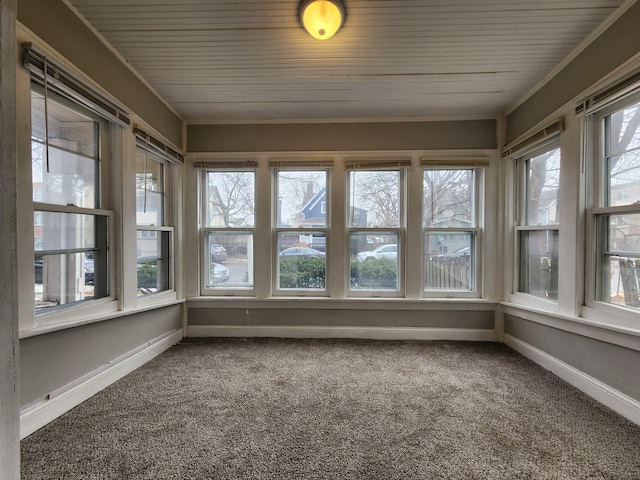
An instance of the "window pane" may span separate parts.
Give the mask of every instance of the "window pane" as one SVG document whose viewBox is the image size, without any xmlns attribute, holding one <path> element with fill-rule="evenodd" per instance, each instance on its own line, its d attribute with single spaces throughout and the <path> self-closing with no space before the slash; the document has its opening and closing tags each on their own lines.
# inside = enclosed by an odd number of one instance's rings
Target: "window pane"
<svg viewBox="0 0 640 480">
<path fill-rule="evenodd" d="M 91 215 L 51 212 L 34 212 L 34 225 L 35 247 L 36 251 L 82 249 L 96 248 L 96 234 L 98 230 L 106 229 L 106 218 Z"/>
<path fill-rule="evenodd" d="M 618 214 L 605 217 L 609 219 L 609 229 L 608 244 L 606 247 L 607 253 L 631 254 L 640 256 L 640 214 Z"/>
<path fill-rule="evenodd" d="M 94 158 L 98 156 L 98 129 L 99 123 L 92 119 L 55 101 L 50 93 L 47 103 L 48 120 L 49 146 L 56 146 L 68 151 Z M 45 144 L 45 119 L 44 96 L 32 90 L 31 98 L 32 116 L 31 135 L 33 140 L 42 144 Z"/>
<path fill-rule="evenodd" d="M 392 171 L 351 171 L 349 175 L 349 210 L 350 214 L 349 223 L 351 228 L 361 228 L 365 227 L 380 228 L 399 227 L 401 222 L 400 215 L 400 173 L 397 169 Z"/>
<path fill-rule="evenodd" d="M 473 227 L 473 170 L 436 170 L 426 169 L 423 174 L 424 196 L 424 227 Z"/>
<path fill-rule="evenodd" d="M 209 273 L 205 277 L 205 288 L 221 287 L 226 288 L 248 288 L 253 287 L 253 277 L 254 273 L 253 260 L 253 236 L 250 232 L 242 233 L 207 232 L 205 236 L 205 243 L 208 253 L 205 260 L 205 271 Z"/>
<path fill-rule="evenodd" d="M 32 142 L 32 168 L 33 200 L 58 205 L 66 205 L 71 204 L 85 208 L 98 208 L 98 163 L 96 159 L 82 156 L 62 150 L 52 146 L 49 147 L 49 168 L 47 172 L 45 145 L 37 142 Z"/>
<path fill-rule="evenodd" d="M 607 156 L 616 156 L 640 148 L 640 102 L 633 105 L 628 106 L 614 113 L 607 118 Z"/>
<path fill-rule="evenodd" d="M 527 166 L 527 182 L 526 225 L 546 225 L 558 223 L 560 158 L 560 147 L 550 151 L 529 159 L 526 164 Z"/>
<path fill-rule="evenodd" d="M 439 232 L 425 233 L 425 290 L 443 290 L 470 291 L 474 289 L 473 281 L 474 257 L 474 233 L 470 232 L 453 233 Z"/>
<path fill-rule="evenodd" d="M 235 172 L 206 172 L 206 217 L 203 223 L 208 226 L 217 227 L 253 227 L 255 211 L 255 172 L 237 171 Z"/>
<path fill-rule="evenodd" d="M 164 225 L 164 219 L 163 215 L 164 205 L 164 181 L 163 177 L 164 169 L 164 164 L 154 160 L 155 156 L 151 153 L 145 154 L 144 149 L 138 148 L 136 158 L 136 212 L 137 224 L 142 225 L 151 225 L 160 226 Z"/>
<path fill-rule="evenodd" d="M 606 117 L 606 151 L 608 182 L 607 206 L 629 205 L 640 201 L 640 103 L 636 103 Z"/>
<path fill-rule="evenodd" d="M 598 277 L 597 300 L 609 303 L 634 307 L 640 307 L 640 214 L 617 214 L 615 215 L 603 215 L 597 218 L 599 237 L 597 242 L 601 260 L 597 273 Z"/>
<path fill-rule="evenodd" d="M 559 232 L 555 230 L 540 230 L 536 231 L 520 231 L 520 280 L 519 291 L 550 300 L 557 300 L 558 288 L 558 248 Z"/>
<path fill-rule="evenodd" d="M 350 237 L 350 252 L 351 256 L 350 267 L 350 289 L 355 290 L 399 290 L 400 286 L 398 277 L 399 267 L 398 245 L 400 236 L 396 233 L 385 233 L 375 234 L 353 233 Z"/>
<path fill-rule="evenodd" d="M 42 255 L 36 256 L 34 265 L 35 273 L 35 298 L 36 310 L 69 304 L 77 302 L 101 297 L 100 290 L 95 288 L 95 280 L 94 261 L 92 252 L 83 252 L 68 254 Z"/>
<path fill-rule="evenodd" d="M 282 227 L 301 228 L 312 227 L 323 227 L 327 226 L 326 203 L 326 188 L 327 174 L 326 170 L 316 171 L 298 171 L 278 170 L 277 226 Z"/>
<path fill-rule="evenodd" d="M 278 289 L 299 289 L 322 290 L 326 289 L 326 262 L 325 253 L 308 246 L 308 242 L 315 233 L 299 232 L 280 232 L 278 236 L 278 270 L 277 283 Z"/>
<path fill-rule="evenodd" d="M 138 296 L 145 295 L 162 291 L 168 290 L 170 285 L 170 260 L 169 256 L 170 232 L 166 231 L 148 231 L 138 230 L 137 247 L 137 278 Z"/>
</svg>

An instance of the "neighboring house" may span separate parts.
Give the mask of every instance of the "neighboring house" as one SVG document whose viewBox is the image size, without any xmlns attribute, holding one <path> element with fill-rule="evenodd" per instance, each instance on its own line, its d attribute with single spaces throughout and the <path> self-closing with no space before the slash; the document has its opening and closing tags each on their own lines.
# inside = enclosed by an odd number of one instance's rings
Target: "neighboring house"
<svg viewBox="0 0 640 480">
<path fill-rule="evenodd" d="M 299 225 L 302 227 L 317 227 L 326 225 L 327 206 L 326 195 L 326 188 L 322 188 L 321 190 L 311 196 L 302 208 L 300 214 L 300 221 Z M 367 227 L 367 210 L 355 207 L 354 212 L 354 219 L 355 227 Z M 308 189 L 312 188 L 312 184 L 309 184 Z"/>
</svg>

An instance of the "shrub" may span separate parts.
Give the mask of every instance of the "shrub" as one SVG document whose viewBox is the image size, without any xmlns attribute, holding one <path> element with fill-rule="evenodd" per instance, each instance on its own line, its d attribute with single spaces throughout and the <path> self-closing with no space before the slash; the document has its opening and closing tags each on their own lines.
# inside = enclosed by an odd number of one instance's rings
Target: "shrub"
<svg viewBox="0 0 640 480">
<path fill-rule="evenodd" d="M 324 288 L 326 284 L 326 266 L 325 259 L 321 257 L 299 257 L 295 258 L 280 258 L 280 288 Z"/>
<path fill-rule="evenodd" d="M 138 288 L 157 288 L 157 269 L 155 264 L 147 263 L 138 266 L 137 275 L 138 284 Z"/>
<path fill-rule="evenodd" d="M 397 286 L 397 264 L 395 260 L 387 258 L 370 258 L 362 262 L 352 262 L 350 267 L 351 283 L 351 288 L 386 288 L 395 289 Z"/>
</svg>

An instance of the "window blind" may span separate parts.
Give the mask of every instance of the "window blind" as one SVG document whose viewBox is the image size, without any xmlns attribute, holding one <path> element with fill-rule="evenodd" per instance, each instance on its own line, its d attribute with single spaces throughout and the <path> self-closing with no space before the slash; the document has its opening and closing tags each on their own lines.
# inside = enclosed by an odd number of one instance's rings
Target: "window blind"
<svg viewBox="0 0 640 480">
<path fill-rule="evenodd" d="M 564 120 L 562 119 L 556 121 L 553 123 L 524 139 L 513 142 L 505 147 L 502 152 L 502 158 L 515 158 L 520 156 L 526 152 L 553 142 L 557 139 L 564 129 Z"/>
<path fill-rule="evenodd" d="M 167 161 L 173 163 L 184 163 L 184 158 L 183 154 L 143 131 L 135 126 L 134 131 L 137 145 L 157 155 Z"/>
<path fill-rule="evenodd" d="M 106 119 L 122 127 L 127 127 L 131 124 L 127 112 L 108 99 L 94 88 L 63 67 L 59 65 L 34 48 L 31 43 L 23 43 L 23 65 L 31 74 L 32 80 L 41 85 L 45 86 L 55 92 L 79 103 Z"/>
<path fill-rule="evenodd" d="M 362 169 L 382 169 L 395 168 L 412 167 L 412 162 L 411 157 L 389 157 L 378 159 L 366 158 L 345 158 L 345 168 L 349 170 Z"/>
<path fill-rule="evenodd" d="M 425 156 L 420 158 L 421 166 L 426 167 L 440 167 L 444 168 L 453 167 L 490 167 L 490 159 L 487 157 L 453 157 L 449 158 L 443 157 L 433 157 Z"/>
<path fill-rule="evenodd" d="M 269 168 L 286 168 L 290 167 L 299 168 L 329 168 L 333 167 L 333 160 L 329 159 L 299 159 L 277 158 L 271 158 L 269 161 Z"/>
<path fill-rule="evenodd" d="M 193 164 L 194 168 L 199 169 L 232 169 L 253 168 L 257 168 L 259 162 L 250 160 L 228 160 L 226 161 L 208 161 L 196 162 Z"/>
<path fill-rule="evenodd" d="M 612 85 L 585 99 L 575 107 L 575 111 L 576 115 L 588 115 L 604 107 L 610 103 L 636 91 L 640 90 L 640 71 L 626 77 L 619 82 Z"/>
</svg>

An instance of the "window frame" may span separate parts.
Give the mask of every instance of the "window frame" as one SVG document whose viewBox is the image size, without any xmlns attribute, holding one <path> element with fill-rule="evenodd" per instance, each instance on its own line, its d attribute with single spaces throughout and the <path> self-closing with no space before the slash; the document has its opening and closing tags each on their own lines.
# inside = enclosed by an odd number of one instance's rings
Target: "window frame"
<svg viewBox="0 0 640 480">
<path fill-rule="evenodd" d="M 45 97 L 45 102 L 52 101 L 90 119 L 98 124 L 98 133 L 95 138 L 97 144 L 96 149 L 95 166 L 96 177 L 94 207 L 83 207 L 72 204 L 57 204 L 34 200 L 34 192 L 38 191 L 41 199 L 45 185 L 35 188 L 31 178 L 31 197 L 33 213 L 56 213 L 82 215 L 105 218 L 106 227 L 100 240 L 96 239 L 96 248 L 81 248 L 54 250 L 34 250 L 34 258 L 41 258 L 47 255 L 82 253 L 86 251 L 94 251 L 103 250 L 102 272 L 96 272 L 97 266 L 94 262 L 94 275 L 101 279 L 103 293 L 100 297 L 80 300 L 64 304 L 34 310 L 34 329 L 74 323 L 88 314 L 95 315 L 96 309 L 105 313 L 112 312 L 117 309 L 116 301 L 115 260 L 112 253 L 115 246 L 115 210 L 106 208 L 112 204 L 112 186 L 113 178 L 110 174 L 114 151 L 112 145 L 116 127 L 114 122 L 89 109 L 81 103 L 70 99 L 51 88 L 45 93 L 44 87 L 38 82 L 31 79 L 29 86 L 29 102 L 30 128 L 33 109 L 31 98 L 34 92 Z M 46 138 L 44 142 L 36 142 L 46 147 L 48 143 Z M 29 138 L 30 146 L 34 142 L 32 134 Z M 34 156 L 30 155 L 30 166 Z M 31 227 L 36 228 L 35 221 Z M 59 148 L 52 144 L 52 148 Z"/>
<path fill-rule="evenodd" d="M 155 232 L 155 237 L 149 236 L 149 239 L 164 238 L 165 232 L 167 236 L 167 245 L 162 244 L 162 250 L 166 253 L 168 266 L 167 270 L 168 280 L 166 289 L 139 295 L 140 286 L 137 286 L 136 302 L 140 305 L 150 302 L 155 302 L 161 297 L 174 294 L 176 289 L 175 284 L 175 229 L 173 225 L 173 183 L 173 165 L 170 161 L 155 152 L 137 138 L 136 139 L 135 155 L 140 154 L 139 150 L 143 150 L 142 155 L 146 155 L 146 162 L 152 161 L 158 163 L 161 169 L 162 195 L 162 220 L 160 225 L 150 225 L 138 223 L 137 218 L 138 209 L 136 195 L 136 247 L 139 239 L 143 237 L 143 232 Z M 135 176 L 139 173 L 136 167 Z M 146 193 L 148 189 L 143 189 Z M 136 277 L 138 270 L 136 267 Z M 136 194 L 138 189 L 136 185 Z"/>
<path fill-rule="evenodd" d="M 557 299 L 548 299 L 521 290 L 521 286 L 523 270 L 522 260 L 523 238 L 527 232 L 558 232 L 558 250 L 560 246 L 560 217 L 556 223 L 539 224 L 533 225 L 529 224 L 528 213 L 529 194 L 528 185 L 528 166 L 531 159 L 557 149 L 560 155 L 560 167 L 558 171 L 558 191 L 560 187 L 560 178 L 562 166 L 562 151 L 559 134 L 557 134 L 542 143 L 531 148 L 518 155 L 515 159 L 514 219 L 513 254 L 514 259 L 511 291 L 512 301 L 516 301 L 525 305 L 541 308 L 548 311 L 559 311 L 560 285 L 558 285 Z M 560 251 L 558 251 L 558 269 L 560 262 Z"/>
<path fill-rule="evenodd" d="M 608 136 L 607 119 L 613 114 L 640 102 L 640 91 L 637 89 L 629 94 L 611 101 L 587 115 L 584 124 L 585 134 L 590 141 L 587 152 L 587 191 L 591 193 L 587 196 L 586 225 L 586 233 L 587 243 L 585 267 L 586 271 L 585 292 L 585 302 L 582 312 L 585 318 L 608 322 L 624 325 L 631 323 L 634 327 L 640 316 L 640 307 L 611 303 L 598 298 L 605 292 L 600 292 L 604 258 L 612 255 L 607 251 L 608 226 L 607 219 L 615 215 L 628 214 L 640 214 L 640 204 L 636 203 L 613 206 L 608 205 L 610 187 L 607 157 L 608 153 L 607 148 Z"/>
<path fill-rule="evenodd" d="M 331 180 L 332 168 L 323 162 L 317 163 L 309 160 L 309 165 L 301 166 L 298 161 L 289 165 L 285 162 L 276 162 L 270 166 L 272 188 L 271 228 L 272 260 L 271 291 L 273 297 L 293 296 L 300 297 L 330 297 L 330 279 L 328 273 L 331 254 L 329 250 L 331 225 Z M 284 171 L 295 172 L 325 172 L 325 227 L 285 227 L 278 225 L 279 217 L 279 173 Z M 323 289 L 301 288 L 280 288 L 279 283 L 280 277 L 279 244 L 278 240 L 283 233 L 311 235 L 318 233 L 324 233 L 325 241 L 325 284 Z"/>
<path fill-rule="evenodd" d="M 346 273 L 345 284 L 346 295 L 350 298 L 406 298 L 407 285 L 405 272 L 406 258 L 407 226 L 408 169 L 412 167 L 410 163 L 406 164 L 398 161 L 398 165 L 390 165 L 386 164 L 377 166 L 375 161 L 367 162 L 365 161 L 361 164 L 346 167 L 345 192 L 345 250 Z M 352 227 L 351 182 L 351 173 L 364 172 L 375 172 L 383 171 L 398 172 L 399 208 L 398 227 Z M 397 289 L 351 289 L 351 235 L 382 235 L 397 234 Z"/>
<path fill-rule="evenodd" d="M 421 283 L 422 297 L 431 299 L 440 298 L 481 298 L 483 294 L 483 281 L 482 266 L 483 262 L 484 206 L 484 186 L 485 168 L 480 166 L 450 165 L 443 161 L 437 165 L 423 165 L 421 169 L 422 178 L 421 227 L 422 235 L 421 242 Z M 424 176 L 426 170 L 471 170 L 473 175 L 472 184 L 472 227 L 425 227 L 424 222 L 424 207 L 425 199 Z M 447 234 L 472 233 L 471 243 L 470 264 L 472 269 L 471 276 L 471 288 L 467 290 L 439 289 L 426 289 L 426 248 L 425 241 L 426 235 L 433 232 Z"/>
<path fill-rule="evenodd" d="M 257 165 L 242 161 L 224 161 L 217 168 L 214 161 L 195 165 L 199 170 L 198 175 L 198 190 L 200 210 L 199 219 L 200 232 L 199 237 L 199 251 L 198 262 L 200 295 L 205 296 L 255 296 L 256 290 L 255 241 L 257 231 L 255 210 L 257 198 L 258 178 Z M 248 172 L 253 174 L 253 193 L 254 221 L 251 227 L 221 227 L 208 226 L 205 220 L 208 213 L 207 198 L 208 186 L 207 177 L 209 172 L 223 173 Z M 207 287 L 206 267 L 210 263 L 206 260 L 210 257 L 209 244 L 206 237 L 217 234 L 229 235 L 251 235 L 253 250 L 251 254 L 252 260 L 251 267 L 248 271 L 254 283 L 246 287 L 238 286 L 229 287 L 225 285 Z"/>
</svg>

